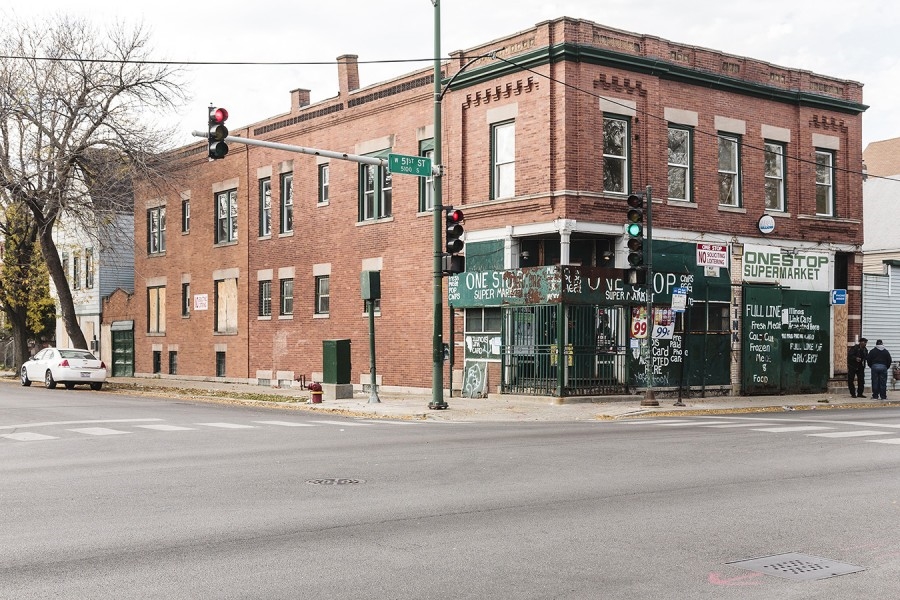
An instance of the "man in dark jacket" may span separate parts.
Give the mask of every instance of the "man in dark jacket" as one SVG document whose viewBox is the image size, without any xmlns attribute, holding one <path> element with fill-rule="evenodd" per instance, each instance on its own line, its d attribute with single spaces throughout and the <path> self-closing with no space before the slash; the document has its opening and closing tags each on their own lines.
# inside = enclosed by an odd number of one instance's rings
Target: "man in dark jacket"
<svg viewBox="0 0 900 600">
<path fill-rule="evenodd" d="M 867 338 L 861 337 L 858 343 L 849 349 L 847 360 L 848 373 L 847 378 L 847 382 L 851 397 L 863 397 L 864 393 L 864 384 L 865 368 L 867 363 L 868 353 L 866 348 Z M 856 386 L 854 386 L 854 379 L 856 379 Z"/>
<path fill-rule="evenodd" d="M 873 399 L 879 398 L 886 401 L 886 393 L 887 373 L 891 366 L 892 360 L 890 353 L 886 349 L 880 338 L 873 349 L 869 351 L 867 361 L 871 370 L 872 382 Z"/>
</svg>

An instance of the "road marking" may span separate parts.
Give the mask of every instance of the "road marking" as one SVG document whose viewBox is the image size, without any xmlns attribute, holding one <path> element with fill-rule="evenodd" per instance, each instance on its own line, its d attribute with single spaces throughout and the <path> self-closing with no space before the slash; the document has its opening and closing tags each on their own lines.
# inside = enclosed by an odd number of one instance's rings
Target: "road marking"
<svg viewBox="0 0 900 600">
<path fill-rule="evenodd" d="M 870 431 L 849 431 L 847 432 L 835 432 L 825 433 L 807 434 L 807 436 L 812 437 L 839 438 L 846 438 L 866 436 L 891 435 L 894 433 L 892 432 Z"/>
<path fill-rule="evenodd" d="M 341 421 L 321 420 L 317 420 L 312 422 L 316 423 L 334 425 L 355 427 L 356 426 L 364 427 L 369 426 L 369 423 L 354 422 L 348 421 Z"/>
<path fill-rule="evenodd" d="M 158 418 L 143 418 L 141 419 L 117 419 L 95 420 L 58 421 L 54 422 L 46 422 L 30 423 L 15 425 L 0 426 L 0 430 L 4 430 L 39 427 L 52 426 L 58 426 L 88 424 L 128 423 L 161 421 L 165 419 Z"/>
<path fill-rule="evenodd" d="M 756 431 L 774 433 L 783 433 L 807 431 L 832 429 L 831 427 L 809 426 L 791 426 L 789 427 L 777 427 L 754 429 L 751 431 Z"/>
<path fill-rule="evenodd" d="M 83 434 L 96 436 L 111 435 L 127 434 L 132 432 L 122 431 L 108 428 L 98 427 L 94 427 L 90 428 L 81 428 L 67 429 L 70 431 Z"/>
<path fill-rule="evenodd" d="M 41 434 L 30 432 L 19 432 L 21 433 L 0 434 L 0 437 L 18 441 L 39 441 L 53 439 L 58 439 L 57 437 Z"/>
<path fill-rule="evenodd" d="M 671 423 L 671 420 L 664 420 L 642 419 L 628 419 L 630 420 L 617 421 L 617 423 L 624 424 L 658 424 Z"/>
<path fill-rule="evenodd" d="M 236 424 L 232 423 L 218 422 L 213 423 L 196 423 L 196 425 L 201 425 L 213 427 L 230 429 L 234 429 L 255 428 L 251 425 Z"/>
<path fill-rule="evenodd" d="M 754 427 L 758 426 L 758 423 L 732 423 L 728 424 L 718 424 L 702 425 L 703 427 L 712 428 L 733 428 L 750 427 Z"/>
<path fill-rule="evenodd" d="M 373 419 L 365 419 L 359 421 L 362 423 L 378 424 L 399 425 L 403 426 L 406 425 L 420 425 L 425 422 L 419 421 L 404 421 Z"/>
<path fill-rule="evenodd" d="M 890 439 L 870 440 L 866 440 L 871 443 L 896 444 L 900 444 L 900 438 L 894 438 Z"/>
<path fill-rule="evenodd" d="M 160 431 L 196 431 L 196 428 L 185 427 L 172 425 L 162 424 L 151 424 L 149 425 L 136 425 L 136 427 Z"/>
<path fill-rule="evenodd" d="M 272 425 L 291 427 L 310 427 L 315 426 L 310 423 L 306 423 L 283 421 L 254 421 L 254 423 Z"/>
<path fill-rule="evenodd" d="M 681 421 L 679 422 L 671 422 L 659 423 L 660 426 L 669 426 L 673 427 L 682 426 L 697 425 L 704 424 L 704 422 L 696 421 Z"/>
</svg>

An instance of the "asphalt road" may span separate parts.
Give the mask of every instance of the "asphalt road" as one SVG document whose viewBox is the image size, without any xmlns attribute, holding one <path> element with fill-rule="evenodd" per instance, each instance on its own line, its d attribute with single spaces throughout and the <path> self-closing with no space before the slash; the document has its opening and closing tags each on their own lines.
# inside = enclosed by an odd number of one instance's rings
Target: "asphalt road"
<svg viewBox="0 0 900 600">
<path fill-rule="evenodd" d="M 517 598 L 640 598 L 831 599 L 896 597 L 900 566 L 897 525 L 900 507 L 900 443 L 900 413 L 895 409 L 722 415 L 627 422 L 497 423 L 370 421 L 272 409 L 122 396 L 104 392 L 29 389 L 0 385 L 0 598 Z M 865 568 L 858 573 L 800 582 L 740 568 L 729 562 L 791 552 Z"/>
</svg>

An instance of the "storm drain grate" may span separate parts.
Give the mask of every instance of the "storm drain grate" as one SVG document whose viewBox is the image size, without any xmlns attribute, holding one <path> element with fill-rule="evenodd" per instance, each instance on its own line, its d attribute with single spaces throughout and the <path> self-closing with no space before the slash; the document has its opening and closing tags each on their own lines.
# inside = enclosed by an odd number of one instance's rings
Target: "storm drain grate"
<svg viewBox="0 0 900 600">
<path fill-rule="evenodd" d="M 305 481 L 307 484 L 318 485 L 346 485 L 363 483 L 366 481 L 359 479 L 335 478 L 325 478 L 321 479 L 313 479 Z"/>
<path fill-rule="evenodd" d="M 761 573 L 798 581 L 818 580 L 858 572 L 866 569 L 858 566 L 800 553 L 788 553 L 726 563 L 745 569 Z"/>
</svg>

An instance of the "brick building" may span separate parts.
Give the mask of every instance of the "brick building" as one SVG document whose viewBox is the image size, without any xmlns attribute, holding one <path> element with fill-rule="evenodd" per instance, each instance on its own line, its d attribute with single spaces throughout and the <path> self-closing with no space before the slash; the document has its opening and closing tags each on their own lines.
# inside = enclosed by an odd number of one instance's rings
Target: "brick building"
<svg viewBox="0 0 900 600">
<path fill-rule="evenodd" d="M 468 393 L 495 391 L 557 394 L 604 394 L 642 386 L 651 375 L 654 385 L 743 393 L 822 389 L 842 364 L 846 344 L 859 333 L 862 227 L 861 84 L 562 17 L 479 47 L 453 53 L 441 76 L 450 85 L 443 98 L 443 203 L 465 210 L 467 271 L 445 281 L 445 337 L 454 348 L 453 380 Z M 134 362 L 137 375 L 227 378 L 265 383 L 322 376 L 322 340 L 350 339 L 351 380 L 356 386 L 369 382 L 367 312 L 360 296 L 360 272 L 380 270 L 382 296 L 376 310 L 378 378 L 386 388 L 428 389 L 431 383 L 433 220 L 429 179 L 391 174 L 381 167 L 234 143 L 225 159 L 207 162 L 205 142 L 173 152 L 169 179 L 138 186 L 136 205 L 136 307 Z M 433 148 L 433 73 L 429 68 L 360 90 L 356 56 L 339 57 L 339 95 L 310 106 L 308 89 L 291 91 L 291 112 L 230 132 L 237 136 L 363 155 L 429 155 Z M 652 188 L 653 309 L 648 328 L 644 290 L 628 282 L 624 229 L 627 195 Z M 643 354 L 635 337 L 642 319 L 654 340 Z M 847 289 L 847 305 L 830 305 L 833 288 Z"/>
</svg>

